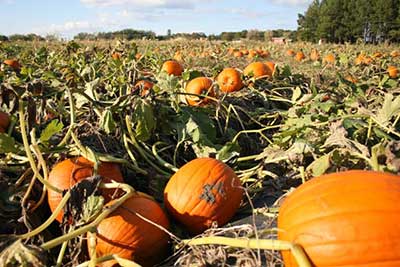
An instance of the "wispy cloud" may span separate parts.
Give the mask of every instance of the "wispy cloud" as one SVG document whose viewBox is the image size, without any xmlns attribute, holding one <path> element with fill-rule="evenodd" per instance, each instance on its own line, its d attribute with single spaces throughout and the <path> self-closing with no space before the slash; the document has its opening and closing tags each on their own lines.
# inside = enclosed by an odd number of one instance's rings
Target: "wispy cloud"
<svg viewBox="0 0 400 267">
<path fill-rule="evenodd" d="M 300 6 L 306 6 L 313 2 L 311 1 L 313 0 L 269 0 L 266 2 L 270 2 L 283 5 Z"/>
<path fill-rule="evenodd" d="M 181 9 L 190 9 L 194 8 L 197 1 L 193 0 L 182 1 L 178 0 L 80 0 L 83 4 L 94 7 L 118 6 L 126 6 L 147 7 L 160 8 Z"/>
</svg>

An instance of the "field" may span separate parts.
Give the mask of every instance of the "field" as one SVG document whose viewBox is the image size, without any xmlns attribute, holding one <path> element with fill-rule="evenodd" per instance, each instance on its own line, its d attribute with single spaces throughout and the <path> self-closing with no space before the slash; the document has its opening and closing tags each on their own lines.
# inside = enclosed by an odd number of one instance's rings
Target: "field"
<svg viewBox="0 0 400 267">
<path fill-rule="evenodd" d="M 0 200 L 0 261 L 20 266 L 28 261 L 33 266 L 95 266 L 96 259 L 105 260 L 113 259 L 123 266 L 137 266 L 132 262 L 111 256 L 118 251 L 107 248 L 96 252 L 96 226 L 129 198 L 145 199 L 153 204 L 132 204 L 138 209 L 155 205 L 148 215 L 166 212 L 169 222 L 141 231 L 143 221 L 116 233 L 122 238 L 135 229 L 147 245 L 133 259 L 144 266 L 153 264 L 152 260 L 164 257 L 163 266 L 283 266 L 279 247 L 289 248 L 288 244 L 273 245 L 267 241 L 277 238 L 276 220 L 280 206 L 286 194 L 307 181 L 324 174 L 356 169 L 400 173 L 400 84 L 398 72 L 400 65 L 400 49 L 394 45 L 348 45 L 293 43 L 283 45 L 261 42 L 219 42 L 178 40 L 172 41 L 144 41 L 127 41 L 67 43 L 23 42 L 0 42 L 0 111 Z M 178 223 L 166 208 L 164 192 L 169 180 L 182 166 L 197 158 L 214 158 L 232 168 L 239 179 L 244 193 L 240 206 L 233 216 L 224 215 L 229 222 L 220 229 L 214 224 L 204 232 L 189 229 L 196 219 Z M 65 173 L 53 171 L 57 163 L 79 155 L 89 159 L 80 167 L 92 164 L 85 176 L 93 176 L 86 184 L 68 181 L 80 169 L 67 172 L 70 166 L 63 166 Z M 237 68 L 243 85 L 234 92 L 223 92 L 217 78 L 224 68 Z M 213 84 L 200 91 L 185 91 L 189 82 L 199 77 L 208 77 Z M 184 67 L 181 75 L 169 75 L 162 67 L 164 62 L 173 58 Z M 265 73 L 256 78 L 258 69 L 244 71 L 251 62 L 270 62 Z M 73 185 L 73 189 L 64 193 L 63 203 L 69 199 L 62 217 L 53 212 L 61 199 L 60 189 L 67 189 Z M 193 166 L 192 175 L 211 176 L 213 172 L 204 163 Z M 178 194 L 181 201 L 194 201 L 192 195 L 198 194 L 194 187 Z M 153 241 L 167 239 L 169 248 L 158 248 Z M 105 177 L 107 172 L 112 178 L 102 183 L 94 173 Z M 266 240 L 246 246 L 240 240 Z M 222 210 L 230 209 L 234 199 L 227 199 Z M 106 234 L 117 227 L 110 222 L 105 227 Z M 151 88 L 144 84 L 135 86 L 141 79 L 153 83 Z M 188 246 L 197 233 L 203 238 Z M 12 253 L 17 248 L 24 252 L 17 256 Z M 63 175 L 67 182 L 56 182 Z M 231 237 L 221 241 L 216 236 Z M 219 191 L 211 186 L 208 192 Z M 119 189 L 109 194 L 110 188 Z"/>
</svg>

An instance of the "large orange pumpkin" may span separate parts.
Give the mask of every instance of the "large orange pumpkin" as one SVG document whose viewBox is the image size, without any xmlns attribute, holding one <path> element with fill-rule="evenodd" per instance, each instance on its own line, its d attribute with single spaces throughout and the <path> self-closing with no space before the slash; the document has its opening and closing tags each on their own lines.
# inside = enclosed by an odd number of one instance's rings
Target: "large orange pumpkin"
<svg viewBox="0 0 400 267">
<path fill-rule="evenodd" d="M 326 64 L 334 64 L 335 62 L 335 55 L 331 53 L 328 54 L 324 57 L 323 62 Z"/>
<path fill-rule="evenodd" d="M 266 65 L 269 71 L 268 76 L 271 77 L 274 75 L 275 69 L 275 63 L 271 61 L 266 61 L 264 64 Z"/>
<path fill-rule="evenodd" d="M 5 132 L 7 128 L 8 129 L 10 122 L 10 117 L 7 113 L 0 111 L 0 132 Z"/>
<path fill-rule="evenodd" d="M 67 159 L 58 163 L 54 166 L 49 174 L 48 181 L 57 188 L 63 190 L 67 190 L 80 181 L 93 175 L 94 167 L 93 163 L 83 157 L 79 157 L 75 158 Z M 123 182 L 122 175 L 118 164 L 104 162 L 99 165 L 98 174 L 104 177 L 104 182 L 109 182 L 112 180 L 119 182 Z M 48 202 L 52 212 L 56 209 L 62 198 L 61 194 L 49 189 L 48 192 Z M 110 200 L 115 190 L 113 189 L 102 190 L 102 192 L 106 202 Z M 61 211 L 57 217 L 57 221 L 61 222 L 63 217 L 63 212 Z"/>
<path fill-rule="evenodd" d="M 198 77 L 188 82 L 190 83 L 186 85 L 185 91 L 190 94 L 205 95 L 212 97 L 216 94 L 214 94 L 213 86 L 213 82 L 210 78 L 206 77 Z M 210 99 L 206 97 L 202 97 L 194 95 L 187 95 L 186 98 L 187 103 L 192 106 L 201 106 L 206 104 L 210 102 Z"/>
<path fill-rule="evenodd" d="M 243 88 L 244 85 L 241 78 L 241 73 L 237 70 L 233 68 L 226 68 L 218 75 L 217 80 L 220 90 L 227 93 L 237 91 Z"/>
<path fill-rule="evenodd" d="M 301 51 L 300 51 L 296 53 L 295 57 L 296 61 L 300 61 L 299 62 L 305 59 L 305 54 Z"/>
<path fill-rule="evenodd" d="M 243 196 L 243 190 L 239 179 L 231 168 L 221 161 L 211 158 L 199 158 L 189 162 L 180 168 L 170 179 L 164 191 L 164 200 L 165 206 L 175 219 L 187 227 L 188 230 L 194 234 L 200 233 L 210 227 L 213 222 L 217 222 L 218 226 L 226 224 L 233 216 L 239 207 Z"/>
<path fill-rule="evenodd" d="M 142 219 L 137 214 L 164 228 L 169 229 L 169 222 L 167 217 L 159 205 L 154 201 L 148 198 L 140 196 L 133 196 L 127 200 L 106 218 L 97 226 L 97 237 L 96 252 L 98 257 L 115 254 L 123 258 L 130 259 L 144 266 L 152 266 L 162 260 L 167 253 L 169 236 L 162 230 L 149 222 Z M 110 267 L 117 263 L 114 261 L 109 261 L 99 265 L 103 267 Z"/>
<path fill-rule="evenodd" d="M 165 62 L 164 62 L 161 70 L 164 71 L 170 75 L 178 76 L 182 76 L 181 75 L 183 71 L 183 68 L 181 64 L 178 61 L 174 60 L 169 60 Z"/>
<path fill-rule="evenodd" d="M 270 70 L 264 63 L 260 62 L 254 62 L 252 63 L 251 63 L 247 66 L 246 67 L 243 72 L 245 76 L 252 76 L 255 78 L 264 77 L 262 76 L 267 76 L 271 77 L 272 75 L 271 71 Z"/>
<path fill-rule="evenodd" d="M 400 176 L 387 173 L 361 170 L 355 170 L 324 175 L 313 179 L 303 184 L 285 199 L 279 211 L 278 224 L 279 231 L 278 235 L 279 239 L 289 241 L 301 245 L 314 266 L 319 267 L 325 266 L 334 267 L 344 266 L 361 267 L 398 267 L 400 263 Z M 283 256 L 286 267 L 293 267 L 297 266 L 289 251 L 284 251 Z"/>
</svg>

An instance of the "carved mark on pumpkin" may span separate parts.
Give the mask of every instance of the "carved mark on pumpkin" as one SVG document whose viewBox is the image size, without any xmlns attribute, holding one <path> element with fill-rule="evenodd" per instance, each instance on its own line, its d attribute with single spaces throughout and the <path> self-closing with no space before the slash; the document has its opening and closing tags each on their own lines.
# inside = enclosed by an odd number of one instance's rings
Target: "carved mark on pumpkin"
<svg viewBox="0 0 400 267">
<path fill-rule="evenodd" d="M 223 182 L 220 182 L 216 184 L 207 184 L 203 186 L 203 190 L 200 196 L 200 199 L 202 199 L 206 201 L 206 202 L 210 204 L 214 204 L 216 201 L 216 195 L 219 194 L 223 196 L 225 193 L 223 189 Z"/>
</svg>

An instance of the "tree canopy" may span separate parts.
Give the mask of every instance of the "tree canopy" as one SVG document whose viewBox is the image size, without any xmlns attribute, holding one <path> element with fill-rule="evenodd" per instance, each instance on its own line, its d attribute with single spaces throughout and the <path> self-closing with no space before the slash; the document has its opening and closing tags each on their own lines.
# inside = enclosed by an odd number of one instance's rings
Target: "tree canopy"
<svg viewBox="0 0 400 267">
<path fill-rule="evenodd" d="M 314 0 L 310 5 L 304 14 L 298 14 L 298 38 L 302 40 L 314 42 L 322 38 L 330 42 L 355 42 L 359 39 L 369 42 L 381 42 L 383 41 L 400 42 L 400 0 Z"/>
</svg>

